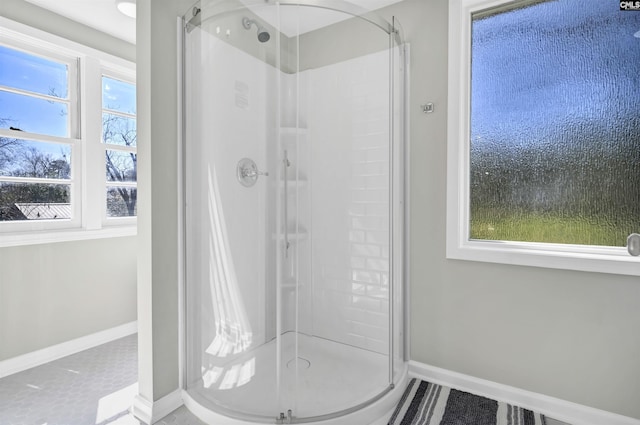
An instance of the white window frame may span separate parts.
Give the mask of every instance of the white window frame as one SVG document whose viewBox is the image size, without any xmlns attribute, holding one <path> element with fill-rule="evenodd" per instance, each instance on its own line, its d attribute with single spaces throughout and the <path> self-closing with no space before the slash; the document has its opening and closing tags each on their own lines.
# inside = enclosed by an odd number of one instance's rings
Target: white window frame
<svg viewBox="0 0 640 425">
<path fill-rule="evenodd" d="M 36 141 L 72 144 L 72 174 L 71 179 L 73 218 L 68 220 L 0 222 L 0 248 L 4 247 L 135 235 L 137 231 L 136 217 L 106 222 L 106 203 L 105 199 L 106 185 L 104 166 L 104 145 L 101 140 L 102 128 L 102 76 L 104 71 L 123 77 L 135 84 L 135 63 L 126 60 L 0 16 L 0 40 L 9 47 L 51 58 L 58 61 L 62 58 L 74 62 L 77 75 L 70 75 L 69 89 L 72 107 L 77 108 L 70 121 L 70 138 L 60 138 L 21 132 L 21 137 Z M 0 129 L 0 136 L 15 137 L 15 132 Z"/>
<path fill-rule="evenodd" d="M 68 74 L 68 100 L 62 99 L 58 102 L 67 104 L 69 117 L 68 122 L 68 136 L 65 137 L 33 133 L 22 131 L 18 133 L 7 129 L 0 129 L 0 136 L 10 138 L 18 138 L 24 140 L 65 145 L 71 149 L 71 179 L 62 181 L 53 179 L 26 177 L 3 177 L 1 181 L 31 184 L 61 184 L 70 186 L 70 197 L 72 209 L 70 219 L 31 221 L 2 222 L 2 232 L 35 232 L 50 229 L 60 229 L 78 227 L 81 222 L 81 180 L 79 176 L 81 172 L 82 142 L 79 136 L 79 95 L 78 88 L 79 62 L 76 56 L 46 48 L 41 43 L 35 44 L 0 33 L 0 44 L 11 49 L 66 65 Z M 28 97 L 45 99 L 45 96 L 34 95 L 22 90 L 3 86 L 3 91 L 23 95 Z"/>
<path fill-rule="evenodd" d="M 137 182 L 108 182 L 105 177 L 105 170 L 103 167 L 102 181 L 103 179 L 103 200 L 102 221 L 104 226 L 112 226 L 135 225 L 137 221 L 137 216 L 131 217 L 111 217 L 107 214 L 106 191 L 108 187 L 122 187 L 137 188 Z M 135 85 L 136 85 L 135 74 L 125 72 L 111 68 L 103 67 L 101 75 L 101 91 L 102 89 L 102 77 L 106 77 L 118 80 Z M 100 140 L 101 140 L 103 163 L 106 167 L 105 159 L 107 150 L 116 150 L 122 152 L 137 152 L 137 147 L 129 147 L 107 144 L 102 139 L 102 130 Z M 137 124 L 137 114 L 120 113 L 113 111 L 108 112 L 121 116 L 135 119 Z M 102 107 L 101 102 L 101 123 L 102 121 L 102 113 L 106 111 Z"/>
<path fill-rule="evenodd" d="M 447 189 L 446 255 L 448 259 L 463 260 L 595 272 L 640 276 L 640 257 L 631 257 L 625 247 L 608 247 L 561 244 L 473 240 L 469 240 L 470 206 L 470 172 L 470 101 L 471 79 L 471 36 L 472 14 L 484 10 L 512 3 L 514 0 L 449 0 L 448 93 Z"/>
</svg>

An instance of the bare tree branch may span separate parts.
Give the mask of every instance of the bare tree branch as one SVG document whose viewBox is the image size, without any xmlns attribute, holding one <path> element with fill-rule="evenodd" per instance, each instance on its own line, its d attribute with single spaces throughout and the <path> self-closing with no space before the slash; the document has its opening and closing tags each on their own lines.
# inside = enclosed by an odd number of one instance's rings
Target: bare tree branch
<svg viewBox="0 0 640 425">
<path fill-rule="evenodd" d="M 106 172 L 108 181 L 117 182 L 128 182 L 137 180 L 137 154 L 131 151 L 127 157 L 120 151 L 106 150 Z M 129 119 L 115 115 L 106 114 L 103 119 L 103 142 L 111 144 L 132 147 L 136 145 L 137 132 Z M 135 215 L 137 199 L 137 189 L 119 186 L 113 192 L 118 194 L 126 209 L 126 213 L 129 217 Z M 108 204 L 108 207 L 116 210 L 117 206 Z M 121 214 L 118 210 L 117 215 Z"/>
<path fill-rule="evenodd" d="M 11 164 L 15 156 L 19 150 L 22 145 L 22 141 L 16 138 L 0 137 L 0 174 L 2 174 L 2 171 L 6 165 Z M 4 127 L 8 125 L 12 120 L 5 118 L 0 118 L 0 127 Z"/>
</svg>

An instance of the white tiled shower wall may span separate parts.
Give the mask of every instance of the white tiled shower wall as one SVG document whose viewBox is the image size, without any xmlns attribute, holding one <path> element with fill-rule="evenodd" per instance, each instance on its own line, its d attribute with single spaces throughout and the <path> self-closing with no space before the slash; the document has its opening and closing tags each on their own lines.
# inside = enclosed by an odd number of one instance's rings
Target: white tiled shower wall
<svg viewBox="0 0 640 425">
<path fill-rule="evenodd" d="M 379 52 L 321 68 L 306 71 L 308 140 L 311 151 L 311 174 L 312 205 L 311 212 L 313 304 L 313 334 L 381 353 L 388 354 L 389 318 L 389 78 L 388 52 Z"/>
<path fill-rule="evenodd" d="M 190 140 L 204 140 L 191 157 L 192 180 L 187 186 L 191 198 L 190 238 L 194 243 L 188 259 L 189 281 L 205 283 L 195 292 L 191 291 L 193 320 L 200 323 L 201 329 L 190 336 L 196 359 L 190 359 L 193 365 L 208 363 L 206 352 L 218 332 L 214 326 L 221 311 L 234 323 L 241 317 L 252 334 L 252 347 L 269 339 L 275 288 L 268 281 L 275 271 L 268 266 L 275 261 L 271 237 L 275 230 L 277 174 L 283 146 L 295 157 L 289 177 L 297 172 L 301 182 L 290 187 L 290 228 L 297 224 L 307 235 L 296 247 L 300 282 L 298 295 L 290 289 L 283 291 L 283 332 L 297 328 L 302 332 L 382 353 L 388 354 L 389 292 L 389 82 L 388 52 L 377 53 L 296 74 L 281 73 L 263 62 L 208 36 L 204 63 L 191 80 L 201 85 L 201 96 L 192 107 L 202 121 L 192 123 Z M 251 188 L 243 188 L 235 179 L 235 164 L 242 157 L 254 158 L 259 168 L 271 172 Z M 276 83 L 280 80 L 281 141 L 275 139 Z M 218 207 L 221 221 L 216 227 L 211 210 Z M 297 126 L 301 132 L 288 131 Z M 217 273 L 222 268 L 230 273 Z"/>
</svg>

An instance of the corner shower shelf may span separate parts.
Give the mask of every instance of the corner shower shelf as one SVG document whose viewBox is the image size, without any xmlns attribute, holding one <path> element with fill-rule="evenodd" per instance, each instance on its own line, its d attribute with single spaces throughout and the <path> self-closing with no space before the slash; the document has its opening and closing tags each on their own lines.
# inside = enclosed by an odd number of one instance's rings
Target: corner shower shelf
<svg viewBox="0 0 640 425">
<path fill-rule="evenodd" d="M 307 134 L 307 128 L 295 127 L 280 127 L 280 134 L 283 135 L 303 135 Z"/>
<path fill-rule="evenodd" d="M 296 282 L 296 280 L 292 278 L 289 279 L 284 279 L 281 285 L 282 290 L 283 289 L 294 289 L 302 287 L 304 285 L 300 282 Z"/>
<path fill-rule="evenodd" d="M 298 179 L 300 180 L 288 180 L 287 183 L 288 188 L 302 188 L 306 186 L 308 182 L 306 181 L 308 180 L 302 180 Z M 284 181 L 280 181 L 280 189 L 284 188 Z"/>
<path fill-rule="evenodd" d="M 295 229 L 290 229 L 288 232 L 288 241 L 291 242 L 296 242 L 306 240 L 308 236 L 306 229 L 302 228 L 300 228 L 297 233 Z M 274 233 L 273 238 L 273 239 L 277 239 L 279 241 L 284 241 L 284 234 L 280 234 L 276 235 Z"/>
</svg>

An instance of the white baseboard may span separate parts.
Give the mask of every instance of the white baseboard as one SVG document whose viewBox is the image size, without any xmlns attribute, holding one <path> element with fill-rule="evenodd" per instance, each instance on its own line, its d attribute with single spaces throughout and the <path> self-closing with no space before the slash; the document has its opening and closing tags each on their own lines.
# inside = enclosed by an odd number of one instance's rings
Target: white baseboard
<svg viewBox="0 0 640 425">
<path fill-rule="evenodd" d="M 137 419 L 148 425 L 150 425 L 160 420 L 184 404 L 183 402 L 181 389 L 176 389 L 176 390 L 162 398 L 154 402 L 148 400 L 140 395 L 135 397 L 131 412 Z"/>
<path fill-rule="evenodd" d="M 541 413 L 551 418 L 566 422 L 572 425 L 640 425 L 640 420 L 544 395 L 455 372 L 414 361 L 410 361 L 409 368 L 410 375 L 439 385 L 443 385 L 512 404 Z"/>
<path fill-rule="evenodd" d="M 131 413 L 135 418 L 139 420 L 143 423 L 148 425 L 152 424 L 153 403 L 145 398 L 138 394 L 135 397 L 131 409 Z"/>
<path fill-rule="evenodd" d="M 97 346 L 135 333 L 137 332 L 137 320 L 129 323 L 72 340 L 5 360 L 0 361 L 0 378 L 32 368 Z"/>
</svg>

